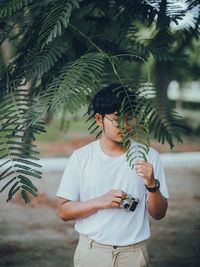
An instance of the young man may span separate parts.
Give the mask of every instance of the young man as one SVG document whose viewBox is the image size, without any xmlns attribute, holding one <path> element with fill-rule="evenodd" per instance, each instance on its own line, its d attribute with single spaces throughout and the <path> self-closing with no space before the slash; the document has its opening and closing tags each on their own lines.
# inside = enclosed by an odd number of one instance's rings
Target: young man
<svg viewBox="0 0 200 267">
<path fill-rule="evenodd" d="M 146 243 L 150 235 L 149 224 L 149 213 L 155 220 L 160 220 L 165 216 L 168 205 L 167 201 L 168 193 L 163 169 L 158 152 L 151 147 L 148 154 L 148 162 L 141 160 L 136 161 L 134 170 L 130 168 L 126 156 L 126 152 L 122 144 L 122 137 L 119 132 L 117 120 L 123 97 L 113 92 L 114 86 L 111 85 L 98 92 L 93 99 L 90 107 L 92 107 L 97 125 L 101 128 L 102 132 L 101 138 L 79 149 L 75 150 L 69 160 L 63 175 L 57 195 L 60 197 L 59 210 L 59 217 L 64 220 L 76 220 L 75 228 L 80 234 L 79 242 L 74 257 L 74 267 L 140 267 L 148 265 L 148 255 Z M 131 194 L 129 199 L 136 200 L 127 205 L 122 205 Z M 124 129 L 128 127 L 128 122 L 124 118 L 123 125 Z M 131 206 L 131 210 L 126 208 Z"/>
</svg>

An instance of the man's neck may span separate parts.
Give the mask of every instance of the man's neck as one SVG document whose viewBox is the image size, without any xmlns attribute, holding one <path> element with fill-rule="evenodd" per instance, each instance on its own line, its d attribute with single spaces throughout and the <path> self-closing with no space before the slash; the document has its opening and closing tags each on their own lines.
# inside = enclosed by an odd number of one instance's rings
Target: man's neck
<svg viewBox="0 0 200 267">
<path fill-rule="evenodd" d="M 119 156 L 125 153 L 126 151 L 122 144 L 123 143 L 117 142 L 113 142 L 113 141 L 106 138 L 102 135 L 101 139 L 100 140 L 101 149 L 107 154 L 110 156 Z"/>
</svg>

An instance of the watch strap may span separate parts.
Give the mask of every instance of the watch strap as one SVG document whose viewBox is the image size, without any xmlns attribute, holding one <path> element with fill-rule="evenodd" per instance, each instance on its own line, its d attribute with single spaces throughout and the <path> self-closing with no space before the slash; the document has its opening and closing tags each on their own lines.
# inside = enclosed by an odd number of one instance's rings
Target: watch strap
<svg viewBox="0 0 200 267">
<path fill-rule="evenodd" d="M 145 183 L 145 186 L 147 190 L 147 191 L 151 192 L 155 192 L 159 190 L 160 188 L 160 183 L 158 179 L 155 179 L 155 186 L 153 187 L 148 187 Z"/>
</svg>

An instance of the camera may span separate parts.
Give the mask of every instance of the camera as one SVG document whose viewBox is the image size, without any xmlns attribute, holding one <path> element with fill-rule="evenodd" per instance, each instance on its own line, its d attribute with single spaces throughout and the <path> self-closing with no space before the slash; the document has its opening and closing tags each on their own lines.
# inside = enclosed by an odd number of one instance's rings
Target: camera
<svg viewBox="0 0 200 267">
<path fill-rule="evenodd" d="M 128 196 L 124 199 L 123 198 L 120 204 L 120 207 L 126 210 L 127 211 L 131 211 L 133 212 L 136 208 L 139 202 L 139 200 L 134 198 L 130 195 L 126 195 Z"/>
</svg>

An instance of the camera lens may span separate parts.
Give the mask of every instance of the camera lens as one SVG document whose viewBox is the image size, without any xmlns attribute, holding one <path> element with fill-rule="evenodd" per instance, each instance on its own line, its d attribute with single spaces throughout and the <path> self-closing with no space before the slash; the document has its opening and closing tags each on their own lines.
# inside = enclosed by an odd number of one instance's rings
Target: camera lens
<svg viewBox="0 0 200 267">
<path fill-rule="evenodd" d="M 127 209 L 131 206 L 127 203 L 125 205 L 124 203 L 124 208 Z"/>
</svg>

